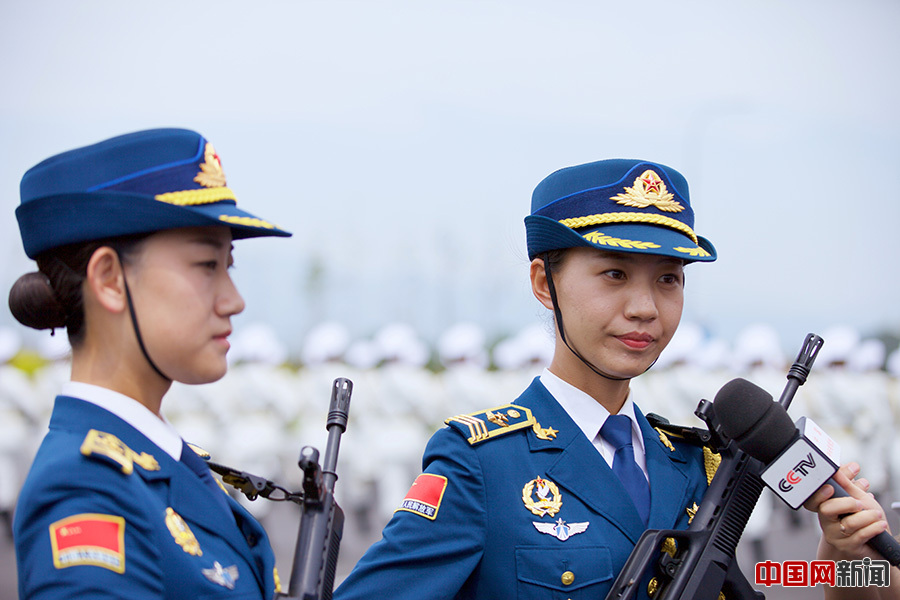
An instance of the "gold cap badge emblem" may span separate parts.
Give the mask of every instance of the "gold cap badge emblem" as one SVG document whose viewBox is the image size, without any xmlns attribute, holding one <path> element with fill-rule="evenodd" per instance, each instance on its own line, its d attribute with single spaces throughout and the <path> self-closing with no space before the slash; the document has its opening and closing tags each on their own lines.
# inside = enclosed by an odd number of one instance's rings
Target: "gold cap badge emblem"
<svg viewBox="0 0 900 600">
<path fill-rule="evenodd" d="M 637 208 L 646 208 L 653 206 L 660 210 L 667 212 L 680 212 L 684 210 L 684 206 L 674 199 L 674 195 L 668 191 L 666 185 L 654 171 L 648 169 L 635 179 L 631 187 L 625 187 L 625 192 L 609 198 L 621 205 Z"/>
<path fill-rule="evenodd" d="M 195 176 L 194 181 L 199 184 L 207 188 L 214 187 L 222 187 L 226 186 L 226 178 L 219 158 L 212 144 L 207 142 L 204 153 L 204 162 L 200 164 L 201 171 Z"/>
</svg>

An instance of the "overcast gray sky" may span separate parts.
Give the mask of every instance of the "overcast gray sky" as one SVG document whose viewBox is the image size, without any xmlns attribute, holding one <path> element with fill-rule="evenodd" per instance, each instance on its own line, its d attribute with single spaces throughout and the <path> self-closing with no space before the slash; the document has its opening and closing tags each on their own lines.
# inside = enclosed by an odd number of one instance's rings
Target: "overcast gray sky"
<svg viewBox="0 0 900 600">
<path fill-rule="evenodd" d="M 239 242 L 235 276 L 249 306 L 236 325 L 262 320 L 276 325 L 291 345 L 318 320 L 335 318 L 365 336 L 387 321 L 408 321 L 430 338 L 457 320 L 476 320 L 497 336 L 531 324 L 543 313 L 528 289 L 523 220 L 535 184 L 557 168 L 604 158 L 643 158 L 669 164 L 687 176 L 697 216 L 696 230 L 718 246 L 720 261 L 688 269 L 686 317 L 725 337 L 753 322 L 777 325 L 790 348 L 799 347 L 803 334 L 839 324 L 900 333 L 897 242 L 900 135 L 898 80 L 900 4 L 894 1 L 576 2 L 250 2 L 0 0 L 0 211 L 0 283 L 5 289 L 29 267 L 13 217 L 24 170 L 51 154 L 138 129 L 171 125 L 196 129 L 214 142 L 240 205 L 295 232 L 292 239 Z"/>
</svg>

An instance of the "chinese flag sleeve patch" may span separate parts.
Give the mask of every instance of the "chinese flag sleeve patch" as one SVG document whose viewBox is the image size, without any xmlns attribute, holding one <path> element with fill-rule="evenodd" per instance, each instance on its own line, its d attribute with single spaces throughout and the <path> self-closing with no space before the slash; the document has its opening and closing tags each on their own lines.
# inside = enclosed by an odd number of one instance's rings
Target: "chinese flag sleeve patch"
<svg viewBox="0 0 900 600">
<path fill-rule="evenodd" d="M 59 569 L 80 565 L 89 565 L 102 567 L 118 573 L 125 573 L 125 553 L 124 544 L 125 522 L 123 517 L 101 514 L 79 514 L 61 520 L 51 524 L 49 529 L 53 555 L 54 566 Z"/>
<path fill-rule="evenodd" d="M 417 477 L 406 496 L 397 510 L 412 512 L 431 520 L 435 520 L 448 482 L 447 477 L 425 473 Z"/>
</svg>

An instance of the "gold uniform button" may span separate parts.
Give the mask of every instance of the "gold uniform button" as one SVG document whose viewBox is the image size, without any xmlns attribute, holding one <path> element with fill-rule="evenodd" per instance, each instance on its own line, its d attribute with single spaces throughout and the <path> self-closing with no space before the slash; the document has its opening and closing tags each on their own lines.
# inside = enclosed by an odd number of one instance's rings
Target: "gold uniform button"
<svg viewBox="0 0 900 600">
<path fill-rule="evenodd" d="M 574 581 L 575 577 L 574 573 L 570 571 L 567 571 L 562 574 L 561 578 L 561 582 L 566 586 L 571 585 Z"/>
</svg>

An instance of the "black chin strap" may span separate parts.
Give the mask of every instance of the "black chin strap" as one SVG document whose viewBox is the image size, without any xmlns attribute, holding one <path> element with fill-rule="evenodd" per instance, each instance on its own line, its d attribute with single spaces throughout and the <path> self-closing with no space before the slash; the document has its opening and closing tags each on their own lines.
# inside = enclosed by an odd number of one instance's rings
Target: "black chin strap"
<svg viewBox="0 0 900 600">
<path fill-rule="evenodd" d="M 560 337 L 568 349 L 592 371 L 604 378 L 613 381 L 626 381 L 631 379 L 631 377 L 616 377 L 608 374 L 602 371 L 585 358 L 575 349 L 569 343 L 566 337 L 562 316 L 549 264 L 549 253 L 544 253 L 543 258 L 545 274 L 552 302 Z"/>
<path fill-rule="evenodd" d="M 129 312 L 138 345 L 148 363 L 157 374 L 165 380 L 170 382 L 173 380 L 163 373 L 157 366 L 151 358 L 144 344 L 138 323 L 130 291 L 124 271 L 124 265 L 121 256 L 117 250 L 122 271 L 124 285 Z"/>
</svg>

